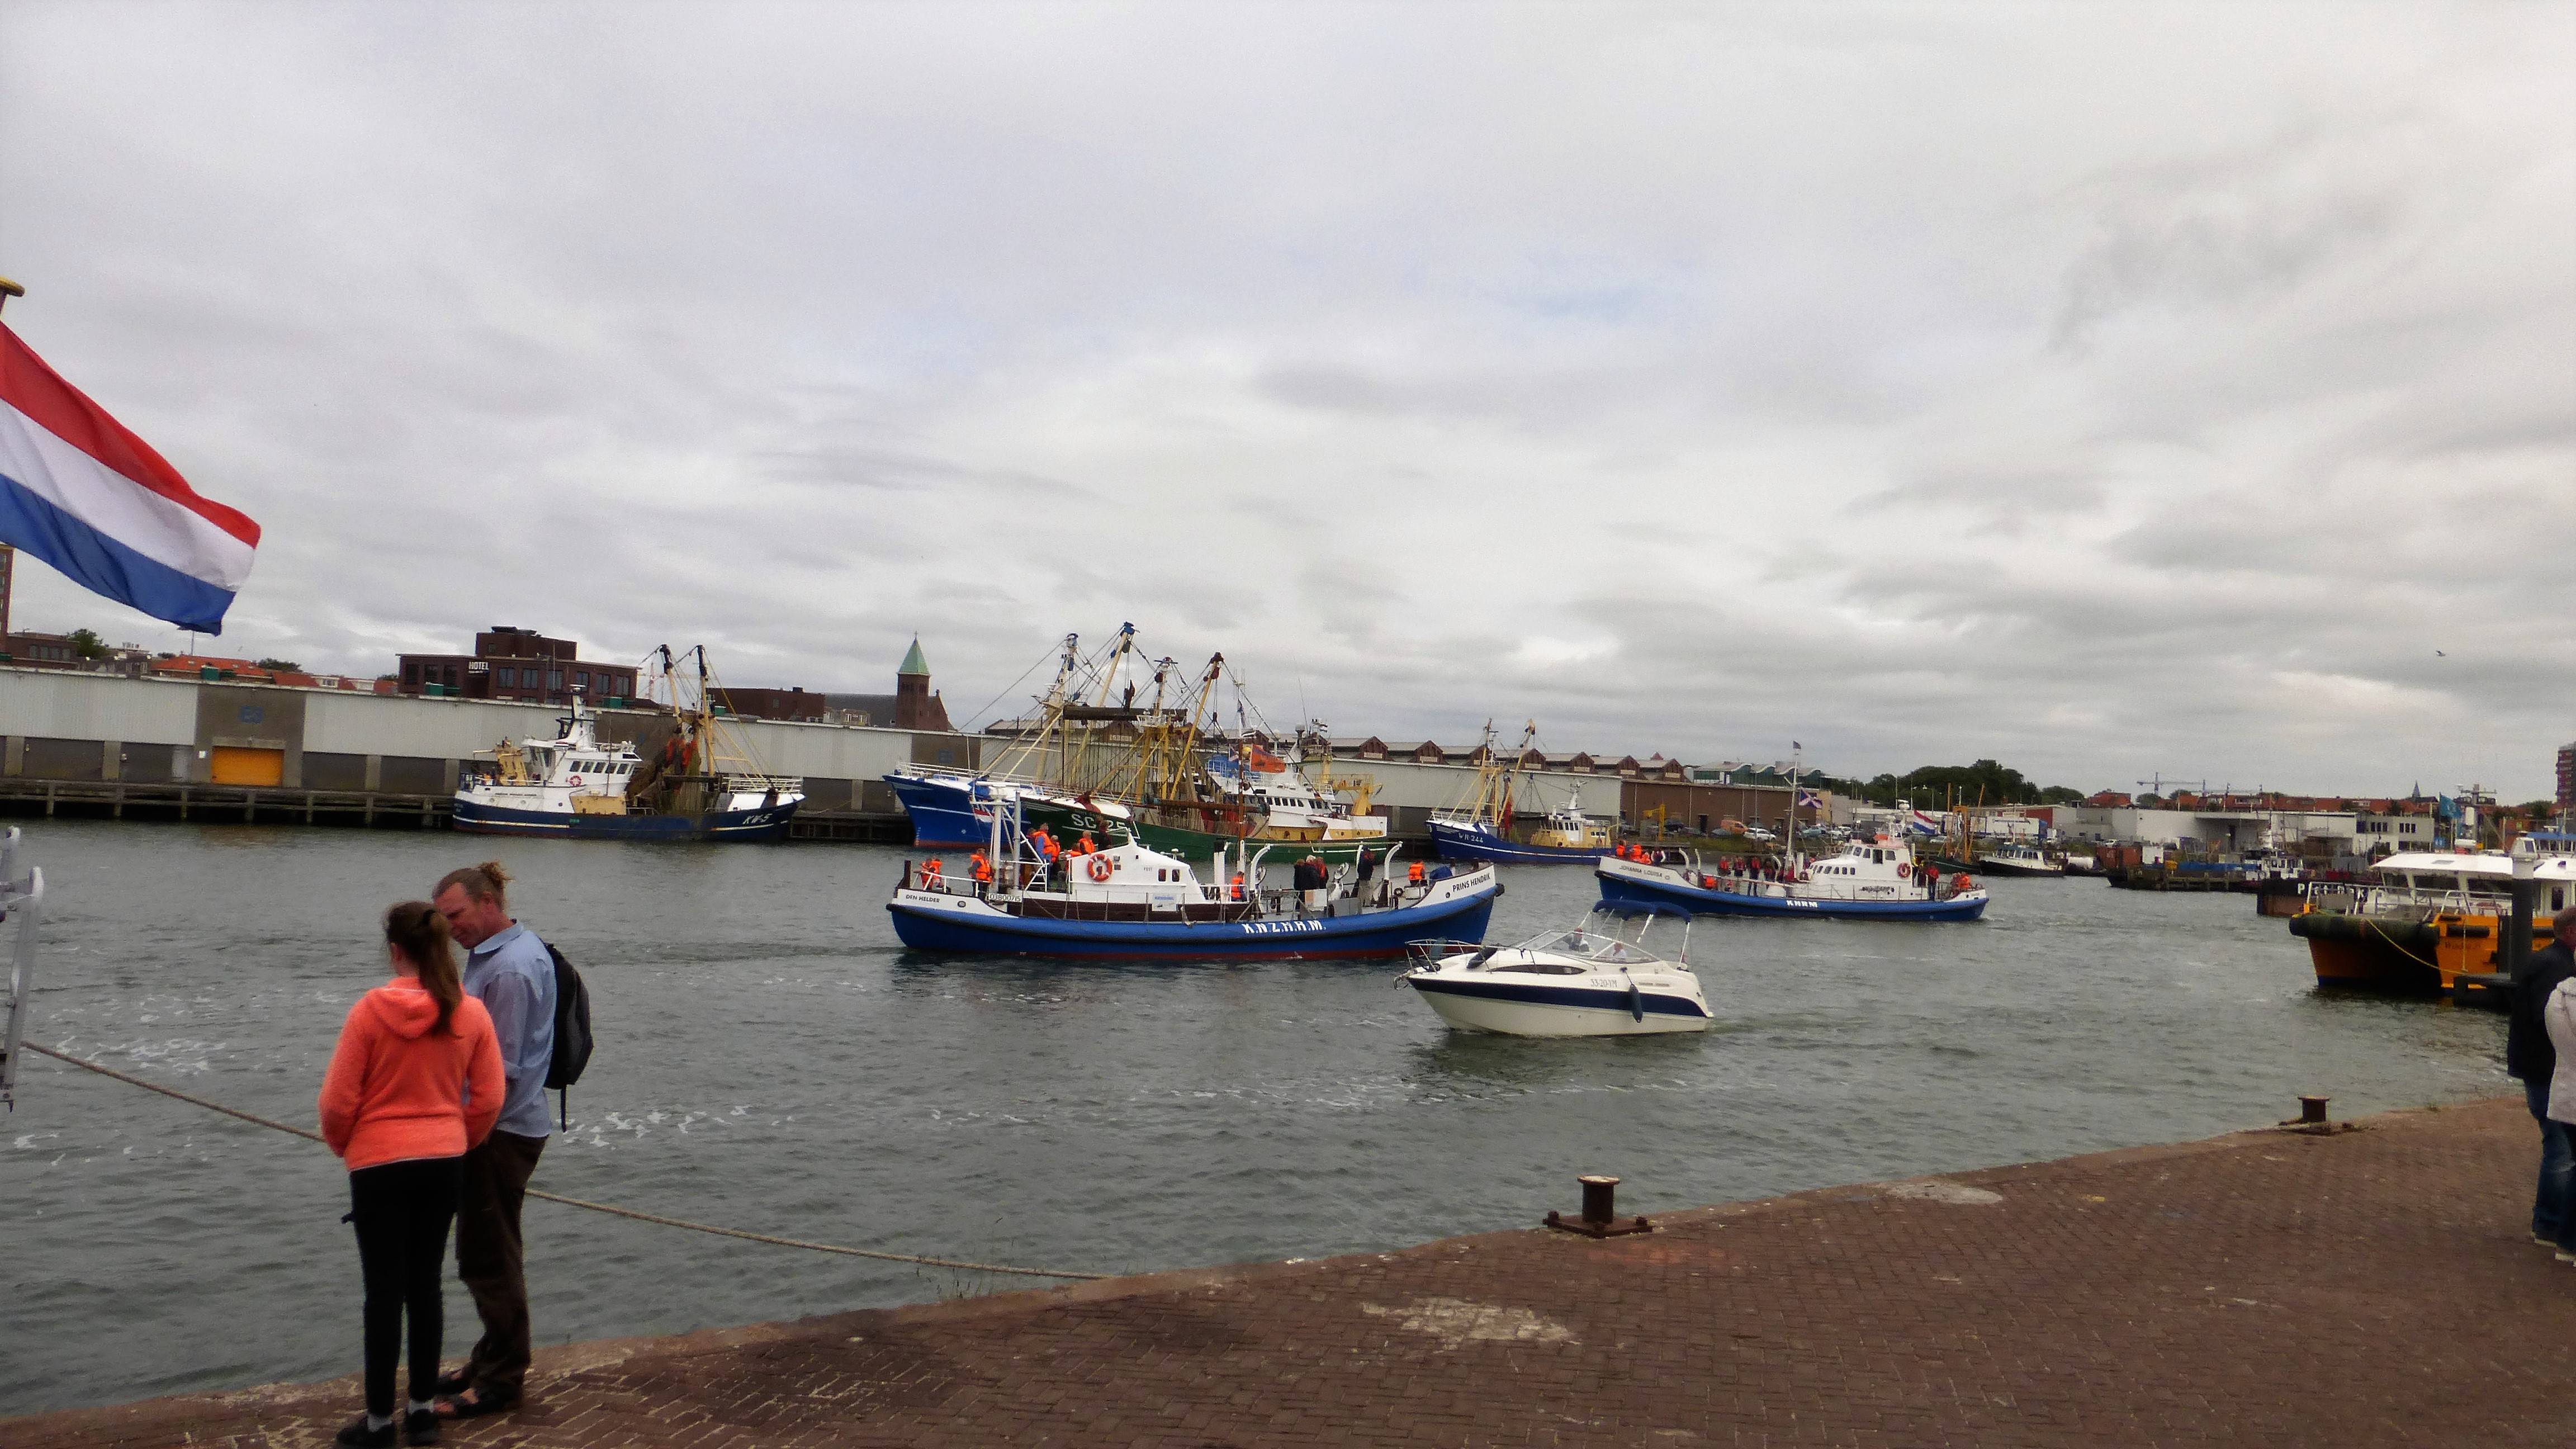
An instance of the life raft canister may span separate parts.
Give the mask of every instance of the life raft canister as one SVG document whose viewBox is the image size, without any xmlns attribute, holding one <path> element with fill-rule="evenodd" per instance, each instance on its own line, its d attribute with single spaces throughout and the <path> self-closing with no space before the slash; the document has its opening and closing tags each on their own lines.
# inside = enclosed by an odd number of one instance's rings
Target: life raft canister
<svg viewBox="0 0 2576 1449">
<path fill-rule="evenodd" d="M 1088 857 L 1087 873 L 1093 882 L 1107 882 L 1113 873 L 1113 862 L 1107 855 L 1094 853 Z"/>
</svg>

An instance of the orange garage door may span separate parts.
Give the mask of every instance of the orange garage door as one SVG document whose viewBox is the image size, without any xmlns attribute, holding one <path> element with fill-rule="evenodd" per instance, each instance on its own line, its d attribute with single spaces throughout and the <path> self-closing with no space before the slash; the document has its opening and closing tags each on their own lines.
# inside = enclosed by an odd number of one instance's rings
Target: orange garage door
<svg viewBox="0 0 2576 1449">
<path fill-rule="evenodd" d="M 283 750 L 215 746 L 211 751 L 210 772 L 212 783 L 243 786 L 279 786 L 282 780 Z"/>
</svg>

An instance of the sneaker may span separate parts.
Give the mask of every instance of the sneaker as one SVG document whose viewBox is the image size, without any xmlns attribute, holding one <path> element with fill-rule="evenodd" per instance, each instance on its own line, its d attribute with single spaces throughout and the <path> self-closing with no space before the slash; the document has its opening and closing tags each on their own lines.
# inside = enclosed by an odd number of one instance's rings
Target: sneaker
<svg viewBox="0 0 2576 1449">
<path fill-rule="evenodd" d="M 2555 1249 L 2555 1256 L 2560 1262 L 2576 1263 L 2576 1250 L 2561 1247 Z"/>
<path fill-rule="evenodd" d="M 380 1428 L 369 1428 L 368 1415 L 362 1412 L 338 1431 L 334 1443 L 341 1446 L 350 1446 L 354 1449 L 393 1449 L 397 1442 L 397 1423 L 392 1421 Z"/>
<path fill-rule="evenodd" d="M 2533 1243 L 2546 1247 L 2555 1247 L 2555 1238 L 2534 1232 L 2532 1236 Z M 441 1392 L 452 1392 L 447 1387 L 443 1378 L 441 1384 Z M 462 1387 L 461 1380 L 457 1387 Z"/>
<path fill-rule="evenodd" d="M 435 1445 L 439 1443 L 439 1421 L 434 1409 L 409 1410 L 402 1418 L 403 1444 L 414 1446 Z"/>
</svg>

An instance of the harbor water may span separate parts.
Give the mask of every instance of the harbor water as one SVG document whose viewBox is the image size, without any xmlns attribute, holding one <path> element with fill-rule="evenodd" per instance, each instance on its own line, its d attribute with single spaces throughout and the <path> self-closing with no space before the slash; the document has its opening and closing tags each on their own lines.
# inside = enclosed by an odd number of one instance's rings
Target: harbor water
<svg viewBox="0 0 2576 1449">
<path fill-rule="evenodd" d="M 2302 946 L 2244 897 L 2121 893 L 2094 881 L 1998 880 L 1987 920 L 1965 926 L 1702 920 L 1688 940 L 1718 1022 L 1705 1036 L 1550 1042 L 1452 1034 L 1379 961 L 1129 966 L 932 957 L 899 948 L 883 907 L 907 851 L 853 846 L 654 846 L 462 839 L 446 833 L 30 821 L 27 850 L 51 885 L 32 1040 L 261 1114 L 310 1125 L 321 1071 L 349 1002 L 383 976 L 376 916 L 452 867 L 498 854 L 519 877 L 513 909 L 584 968 L 600 1047 L 536 1178 L 548 1190 L 772 1234 L 984 1261 L 1121 1272 L 1381 1249 L 1457 1233 L 1522 1226 L 1577 1203 L 1576 1172 L 1619 1174 L 1622 1210 L 1645 1211 L 2198 1136 L 2291 1116 L 2299 1092 L 2331 1092 L 2337 1116 L 2510 1091 L 2497 1063 L 2502 1020 L 2433 1003 L 2319 995 Z M 342 1171 L 322 1148 L 33 1057 L 0 1134 L 1 1415 L 355 1371 L 358 1280 Z M 664 1332 L 1031 1286 L 1030 1280 L 817 1255 L 530 1203 L 530 1281 L 540 1342 Z M 1490 936 L 1506 940 L 1579 920 L 1595 890 L 1582 868 L 1512 867 Z M 447 1346 L 461 1354 L 476 1333 L 469 1302 L 451 1286 Z"/>
</svg>

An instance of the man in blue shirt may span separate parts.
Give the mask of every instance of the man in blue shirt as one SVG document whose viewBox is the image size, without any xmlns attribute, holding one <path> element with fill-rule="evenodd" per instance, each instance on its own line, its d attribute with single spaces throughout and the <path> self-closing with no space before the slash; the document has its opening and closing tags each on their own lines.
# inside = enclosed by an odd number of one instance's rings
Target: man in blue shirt
<svg viewBox="0 0 2576 1449">
<path fill-rule="evenodd" d="M 551 1130 L 543 1086 L 551 1063 L 556 1008 L 552 958 L 544 942 L 508 915 L 505 893 L 508 876 L 496 861 L 451 872 L 440 881 L 431 899 L 468 955 L 461 974 L 463 989 L 485 1005 L 504 1061 L 505 1097 L 500 1117 L 486 1141 L 465 1153 L 456 1228 L 459 1275 L 473 1296 L 484 1331 L 463 1371 L 442 1378 L 441 1413 L 459 1419 L 500 1412 L 518 1403 L 533 1353 L 520 1213 L 526 1188 Z"/>
</svg>

